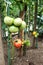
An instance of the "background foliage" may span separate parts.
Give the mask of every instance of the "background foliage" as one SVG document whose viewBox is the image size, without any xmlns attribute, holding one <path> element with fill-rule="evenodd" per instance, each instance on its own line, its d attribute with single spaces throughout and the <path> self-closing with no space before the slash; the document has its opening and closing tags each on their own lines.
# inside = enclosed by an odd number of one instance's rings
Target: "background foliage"
<svg viewBox="0 0 43 65">
<path fill-rule="evenodd" d="M 11 5 L 9 5 L 9 16 L 13 17 L 16 18 L 14 17 L 19 17 L 20 13 L 21 10 L 22 12 L 26 3 L 27 8 L 26 15 L 26 19 L 27 25 L 29 21 L 30 23 L 30 24 L 34 24 L 34 17 L 35 13 L 34 15 L 35 11 L 35 1 L 37 1 L 37 0 L 7 0 L 6 1 L 10 1 L 11 3 Z M 40 31 L 40 28 L 42 31 L 43 27 L 43 0 L 38 0 L 38 10 L 37 15 L 37 25 Z M 2 22 L 5 15 L 6 17 L 7 14 L 6 9 L 7 3 L 4 1 L 6 0 L 1 0 L 0 1 L 0 12 L 2 15 Z M 5 23 L 1 23 L 3 24 Z M 3 26 L 2 28 L 4 28 Z M 32 22 L 33 23 L 31 23 L 31 22 Z M 4 26 L 5 26 L 6 25 L 4 25 Z"/>
</svg>

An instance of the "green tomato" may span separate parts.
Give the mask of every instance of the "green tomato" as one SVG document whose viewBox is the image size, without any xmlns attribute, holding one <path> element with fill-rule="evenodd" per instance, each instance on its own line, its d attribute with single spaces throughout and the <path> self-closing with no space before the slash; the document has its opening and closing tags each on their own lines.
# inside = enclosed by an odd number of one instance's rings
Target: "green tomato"
<svg viewBox="0 0 43 65">
<path fill-rule="evenodd" d="M 18 27 L 12 26 L 11 27 L 10 25 L 9 30 L 11 33 L 15 33 L 19 31 Z"/>
<path fill-rule="evenodd" d="M 37 37 L 38 37 L 39 33 L 38 33 L 34 36 Z"/>
<path fill-rule="evenodd" d="M 30 41 L 29 40 L 25 40 L 23 44 L 27 45 L 25 46 L 30 46 Z"/>
<path fill-rule="evenodd" d="M 22 30 L 26 28 L 26 24 L 23 20 L 22 23 L 20 27 L 20 30 Z"/>
<path fill-rule="evenodd" d="M 16 18 L 14 21 L 14 25 L 16 26 L 20 26 L 22 22 L 22 19 L 20 18 Z"/>
<path fill-rule="evenodd" d="M 4 19 L 4 23 L 7 25 L 12 25 L 14 21 L 14 19 L 8 16 L 7 15 Z"/>
</svg>

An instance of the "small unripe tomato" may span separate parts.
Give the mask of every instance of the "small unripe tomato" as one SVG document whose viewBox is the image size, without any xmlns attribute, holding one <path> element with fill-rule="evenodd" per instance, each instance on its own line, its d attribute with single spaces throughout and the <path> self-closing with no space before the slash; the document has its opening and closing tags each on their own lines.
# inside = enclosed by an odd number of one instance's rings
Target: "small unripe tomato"
<svg viewBox="0 0 43 65">
<path fill-rule="evenodd" d="M 33 33 L 34 37 L 36 35 L 36 31 L 34 31 Z"/>
<path fill-rule="evenodd" d="M 17 48 L 21 48 L 22 44 L 22 41 L 19 39 L 17 39 L 15 40 L 13 45 Z"/>
</svg>

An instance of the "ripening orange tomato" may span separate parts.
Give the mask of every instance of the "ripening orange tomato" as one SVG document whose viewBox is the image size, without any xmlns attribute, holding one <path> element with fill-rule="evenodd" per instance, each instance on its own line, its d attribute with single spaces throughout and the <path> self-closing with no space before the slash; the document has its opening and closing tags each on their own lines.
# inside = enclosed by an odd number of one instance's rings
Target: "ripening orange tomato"
<svg viewBox="0 0 43 65">
<path fill-rule="evenodd" d="M 14 42 L 14 46 L 17 48 L 20 48 L 22 45 L 22 41 L 20 39 L 16 39 Z"/>
</svg>

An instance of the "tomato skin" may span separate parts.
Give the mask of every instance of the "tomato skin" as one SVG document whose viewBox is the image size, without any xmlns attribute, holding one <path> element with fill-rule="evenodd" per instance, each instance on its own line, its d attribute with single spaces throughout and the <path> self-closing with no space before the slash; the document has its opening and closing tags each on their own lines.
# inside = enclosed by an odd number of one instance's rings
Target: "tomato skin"
<svg viewBox="0 0 43 65">
<path fill-rule="evenodd" d="M 22 19 L 20 18 L 15 18 L 14 23 L 15 26 L 20 26 L 22 23 Z"/>
<path fill-rule="evenodd" d="M 7 15 L 4 19 L 4 23 L 7 25 L 12 25 L 14 21 L 14 19 L 8 16 Z"/>
<path fill-rule="evenodd" d="M 22 21 L 22 23 L 20 27 L 20 30 L 22 30 L 26 28 L 26 22 L 24 21 Z"/>
<path fill-rule="evenodd" d="M 9 31 L 12 33 L 15 33 L 19 31 L 18 27 L 16 27 L 13 25 L 9 27 Z"/>
<path fill-rule="evenodd" d="M 34 31 L 33 33 L 34 37 L 36 35 L 36 31 Z"/>
<path fill-rule="evenodd" d="M 20 48 L 22 45 L 22 41 L 19 39 L 18 39 L 14 41 L 14 45 L 16 48 Z"/>
<path fill-rule="evenodd" d="M 16 48 L 20 48 L 21 47 L 21 43 L 14 43 L 14 45 Z"/>
</svg>

